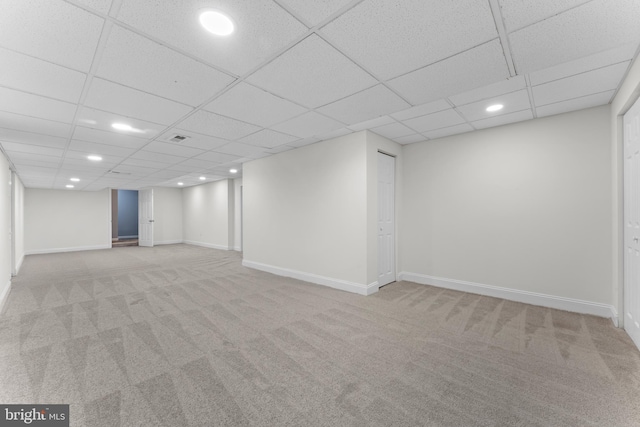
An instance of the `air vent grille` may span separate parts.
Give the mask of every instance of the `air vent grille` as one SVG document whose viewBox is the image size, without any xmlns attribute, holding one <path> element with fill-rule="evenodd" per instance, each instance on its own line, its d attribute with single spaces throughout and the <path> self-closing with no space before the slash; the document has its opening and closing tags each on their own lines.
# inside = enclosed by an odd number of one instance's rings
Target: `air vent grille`
<svg viewBox="0 0 640 427">
<path fill-rule="evenodd" d="M 177 143 L 181 143 L 190 137 L 176 134 L 169 138 L 168 137 L 168 141 Z"/>
</svg>

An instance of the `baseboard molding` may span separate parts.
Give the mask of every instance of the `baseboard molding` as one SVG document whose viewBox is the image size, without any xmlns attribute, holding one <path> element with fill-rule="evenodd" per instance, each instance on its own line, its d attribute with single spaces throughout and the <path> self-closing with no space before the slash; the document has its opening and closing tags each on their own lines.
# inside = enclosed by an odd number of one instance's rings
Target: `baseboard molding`
<svg viewBox="0 0 640 427">
<path fill-rule="evenodd" d="M 111 249 L 111 242 L 106 245 L 86 246 L 78 247 L 58 248 L 54 248 L 37 250 L 33 250 L 25 251 L 25 255 L 47 254 L 52 253 L 74 252 L 79 251 L 97 250 L 104 249 Z"/>
<path fill-rule="evenodd" d="M 132 239 L 140 237 L 137 235 L 132 235 L 130 236 L 118 236 L 118 239 Z"/>
<path fill-rule="evenodd" d="M 164 241 L 154 241 L 154 246 L 157 245 L 162 245 L 181 244 L 185 242 L 182 240 L 166 240 Z"/>
<path fill-rule="evenodd" d="M 233 250 L 238 252 L 242 252 L 242 248 L 240 246 L 236 246 L 232 248 L 234 249 Z"/>
<path fill-rule="evenodd" d="M 616 326 L 618 323 L 618 314 L 616 308 L 610 305 L 557 296 L 476 283 L 425 275 L 416 273 L 406 272 L 399 273 L 399 280 L 403 280 L 428 285 L 504 299 L 540 306 L 608 318 L 612 320 Z"/>
<path fill-rule="evenodd" d="M 378 291 L 379 287 L 377 281 L 367 285 L 318 275 L 260 263 L 251 261 L 243 260 L 242 265 L 246 267 L 271 273 L 276 275 L 293 278 L 304 281 L 337 289 L 362 295 L 370 295 Z"/>
<path fill-rule="evenodd" d="M 5 304 L 8 299 L 8 297 L 11 287 L 11 281 L 8 281 L 4 288 L 0 294 L 0 314 L 1 316 L 4 312 Z"/>
<path fill-rule="evenodd" d="M 12 275 L 16 276 L 18 275 L 24 260 L 25 255 L 23 254 L 19 259 L 15 268 L 15 274 Z"/>
<path fill-rule="evenodd" d="M 232 250 L 232 247 L 220 245 L 208 243 L 189 240 L 183 240 L 182 243 L 198 246 L 209 248 L 224 250 Z"/>
</svg>

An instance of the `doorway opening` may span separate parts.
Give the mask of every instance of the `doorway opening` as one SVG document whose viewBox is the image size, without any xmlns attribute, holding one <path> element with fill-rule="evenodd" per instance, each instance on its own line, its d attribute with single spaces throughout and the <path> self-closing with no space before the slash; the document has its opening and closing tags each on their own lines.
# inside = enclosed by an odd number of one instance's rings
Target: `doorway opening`
<svg viewBox="0 0 640 427">
<path fill-rule="evenodd" d="M 113 189 L 111 195 L 112 207 L 112 247 L 134 246 L 138 246 L 139 241 L 138 226 L 138 190 L 119 190 Z"/>
</svg>

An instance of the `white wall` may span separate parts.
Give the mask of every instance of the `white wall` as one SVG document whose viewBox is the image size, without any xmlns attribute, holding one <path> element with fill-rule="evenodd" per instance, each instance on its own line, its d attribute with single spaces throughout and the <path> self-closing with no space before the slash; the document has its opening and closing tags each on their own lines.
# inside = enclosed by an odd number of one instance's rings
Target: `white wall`
<svg viewBox="0 0 640 427">
<path fill-rule="evenodd" d="M 233 249 L 237 251 L 242 251 L 242 178 L 238 178 L 233 180 L 234 196 L 234 224 Z"/>
<path fill-rule="evenodd" d="M 12 179 L 12 213 L 13 251 L 14 264 L 12 267 L 12 275 L 17 275 L 23 262 L 25 253 L 24 242 L 24 196 L 25 188 L 18 176 L 13 172 Z"/>
<path fill-rule="evenodd" d="M 183 223 L 183 239 L 185 243 L 220 249 L 232 249 L 233 242 L 230 238 L 233 232 L 232 222 L 233 214 L 232 197 L 230 202 L 230 190 L 233 191 L 233 183 L 229 180 L 222 180 L 182 189 Z"/>
<path fill-rule="evenodd" d="M 331 286 L 363 293 L 368 286 L 367 208 L 367 153 L 366 132 L 362 131 L 243 164 L 244 265 Z"/>
<path fill-rule="evenodd" d="M 154 227 L 154 245 L 182 243 L 183 239 L 183 210 L 182 189 L 174 188 L 154 187 L 153 194 L 154 199 L 153 203 Z"/>
<path fill-rule="evenodd" d="M 26 188 L 25 193 L 24 222 L 25 236 L 25 254 L 58 252 L 106 248 L 111 248 L 111 226 L 109 219 L 111 210 L 110 201 L 110 190 L 106 189 L 98 192 L 90 192 L 36 189 Z"/>
<path fill-rule="evenodd" d="M 610 107 L 595 108 L 406 146 L 404 153 L 404 205 L 402 211 L 402 267 L 405 278 L 485 293 L 551 306 L 566 302 L 561 308 L 610 316 L 612 307 L 611 261 L 612 237 L 610 123 Z"/>
<path fill-rule="evenodd" d="M 612 186 L 613 194 L 612 207 L 614 212 L 612 226 L 612 271 L 613 283 L 612 296 L 617 312 L 622 313 L 624 305 L 623 300 L 623 229 L 623 134 L 622 117 L 640 96 L 640 60 L 636 58 L 611 105 L 610 115 L 611 125 L 612 177 Z M 620 315 L 620 326 L 623 326 L 624 316 Z"/>
<path fill-rule="evenodd" d="M 0 151 L 0 247 L 0 312 L 10 289 L 12 268 L 11 257 L 12 248 L 11 247 L 11 172 L 7 161 L 3 153 Z"/>
</svg>

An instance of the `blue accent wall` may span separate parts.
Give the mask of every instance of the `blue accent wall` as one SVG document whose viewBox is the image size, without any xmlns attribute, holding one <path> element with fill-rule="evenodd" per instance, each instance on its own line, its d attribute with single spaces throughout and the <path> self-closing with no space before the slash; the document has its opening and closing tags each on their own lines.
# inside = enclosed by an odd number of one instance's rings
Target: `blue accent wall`
<svg viewBox="0 0 640 427">
<path fill-rule="evenodd" d="M 138 236 L 138 191 L 134 190 L 118 190 L 118 237 L 131 236 Z"/>
</svg>

